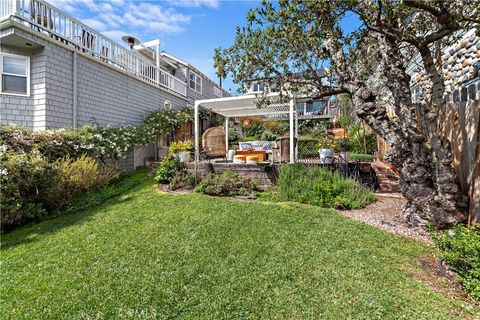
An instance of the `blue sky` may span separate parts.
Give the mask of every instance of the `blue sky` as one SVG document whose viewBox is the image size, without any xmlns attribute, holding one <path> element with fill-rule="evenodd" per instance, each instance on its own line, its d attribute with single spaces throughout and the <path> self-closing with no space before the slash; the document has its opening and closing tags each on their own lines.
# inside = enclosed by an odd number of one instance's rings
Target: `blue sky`
<svg viewBox="0 0 480 320">
<path fill-rule="evenodd" d="M 213 66 L 213 48 L 230 46 L 234 42 L 236 26 L 244 26 L 248 9 L 257 7 L 261 1 L 182 0 L 143 1 L 137 0 L 47 0 L 52 4 L 65 11 L 94 29 L 121 43 L 121 37 L 126 34 L 135 36 L 142 41 L 152 40 L 158 38 L 162 41 L 161 49 L 170 53 L 190 63 L 214 80 L 218 82 Z M 228 78 L 224 83 L 225 88 L 235 91 L 236 87 Z"/>
</svg>

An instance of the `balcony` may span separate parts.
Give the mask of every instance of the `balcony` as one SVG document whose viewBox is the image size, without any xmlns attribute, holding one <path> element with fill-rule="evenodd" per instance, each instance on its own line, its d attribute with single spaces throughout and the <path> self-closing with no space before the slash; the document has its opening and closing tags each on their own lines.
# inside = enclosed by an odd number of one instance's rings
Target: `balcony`
<svg viewBox="0 0 480 320">
<path fill-rule="evenodd" d="M 34 32 L 44 34 L 55 40 L 111 65 L 143 80 L 186 97 L 186 83 L 159 67 L 152 61 L 136 52 L 125 48 L 55 7 L 42 0 L 0 0 L 0 21 L 11 19 L 29 28 Z"/>
<path fill-rule="evenodd" d="M 307 119 L 328 118 L 333 118 L 336 114 L 336 105 L 332 101 L 326 100 L 317 100 L 309 102 L 301 102 L 297 104 L 297 115 L 299 119 Z"/>
</svg>

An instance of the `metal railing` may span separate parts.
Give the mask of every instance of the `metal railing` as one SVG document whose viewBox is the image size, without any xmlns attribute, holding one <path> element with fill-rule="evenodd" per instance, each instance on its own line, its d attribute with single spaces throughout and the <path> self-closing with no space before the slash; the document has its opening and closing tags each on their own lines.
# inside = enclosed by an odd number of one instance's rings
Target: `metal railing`
<svg viewBox="0 0 480 320">
<path fill-rule="evenodd" d="M 141 79 L 171 90 L 186 97 L 186 83 L 170 74 L 166 71 L 156 66 L 155 63 L 143 57 L 138 53 L 127 49 L 113 41 L 57 8 L 42 0 L 0 0 L 0 20 L 13 19 L 37 32 L 51 36 L 53 39 L 73 47 L 102 61 L 110 64 L 126 72 L 134 75 Z"/>
<path fill-rule="evenodd" d="M 335 116 L 335 105 L 330 101 L 324 101 L 318 100 L 320 101 L 297 103 L 297 114 L 299 118 L 327 118 Z"/>
</svg>

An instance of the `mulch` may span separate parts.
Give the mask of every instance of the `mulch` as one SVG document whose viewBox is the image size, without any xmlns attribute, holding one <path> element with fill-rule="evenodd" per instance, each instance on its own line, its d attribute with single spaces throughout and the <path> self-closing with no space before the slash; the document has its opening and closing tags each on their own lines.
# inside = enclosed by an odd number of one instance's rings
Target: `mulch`
<svg viewBox="0 0 480 320">
<path fill-rule="evenodd" d="M 406 237 L 419 241 L 429 246 L 433 245 L 431 238 L 427 231 L 421 228 L 416 228 L 409 225 L 403 214 L 402 210 L 407 200 L 400 194 L 392 194 L 377 194 L 377 201 L 363 208 L 354 210 L 337 210 L 338 212 L 355 220 L 361 221 L 391 233 L 397 234 Z"/>
</svg>

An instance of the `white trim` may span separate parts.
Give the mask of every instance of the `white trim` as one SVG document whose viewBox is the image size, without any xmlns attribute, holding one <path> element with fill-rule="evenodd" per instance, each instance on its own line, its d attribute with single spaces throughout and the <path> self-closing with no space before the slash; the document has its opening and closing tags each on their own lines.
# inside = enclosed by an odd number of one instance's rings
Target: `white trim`
<svg viewBox="0 0 480 320">
<path fill-rule="evenodd" d="M 30 82 L 31 78 L 30 69 L 30 57 L 21 55 L 0 52 L 0 94 L 4 95 L 21 96 L 26 97 L 30 97 Z M 8 92 L 4 92 L 3 89 L 3 74 L 8 75 L 20 77 L 25 77 L 26 79 L 26 94 L 20 93 Z M 21 75 L 3 72 L 3 61 L 4 57 L 13 57 L 13 58 L 25 60 L 26 64 L 26 75 Z"/>
<path fill-rule="evenodd" d="M 157 89 L 161 90 L 177 97 L 185 101 L 189 101 L 188 100 L 187 96 L 172 90 L 167 87 L 162 85 L 158 85 L 146 80 L 136 76 L 135 75 L 104 61 L 100 60 L 95 57 L 84 52 L 80 51 L 73 47 L 61 42 L 57 41 L 46 35 L 32 31 L 32 29 L 25 26 L 15 21 L 11 20 L 4 21 L 0 21 L 0 29 L 5 29 L 9 27 L 15 28 L 28 33 L 32 35 L 40 38 L 56 45 L 70 51 L 76 51 L 78 55 L 82 57 L 97 63 L 123 75 L 128 76 L 133 79 L 135 79 L 151 86 Z M 1 94 L 7 95 L 7 93 L 0 93 Z M 185 86 L 185 90 L 187 90 L 187 86 Z"/>
<path fill-rule="evenodd" d="M 198 74 L 191 70 L 189 70 L 188 79 L 188 87 L 191 89 L 196 91 L 197 92 L 202 93 L 203 89 L 203 78 Z M 192 88 L 190 84 L 191 78 L 190 80 L 190 75 L 193 74 L 195 78 L 194 77 L 195 88 Z M 198 90 L 197 89 L 197 78 L 200 79 L 200 91 Z"/>
</svg>

